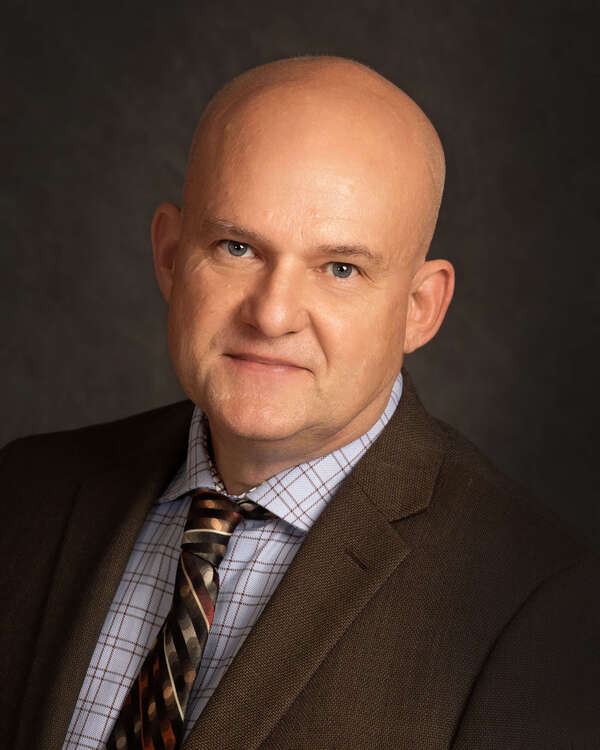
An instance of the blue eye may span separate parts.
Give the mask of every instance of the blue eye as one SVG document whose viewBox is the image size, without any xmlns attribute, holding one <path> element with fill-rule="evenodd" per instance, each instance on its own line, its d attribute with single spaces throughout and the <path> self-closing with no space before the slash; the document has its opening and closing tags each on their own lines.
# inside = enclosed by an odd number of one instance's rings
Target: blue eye
<svg viewBox="0 0 600 750">
<path fill-rule="evenodd" d="M 331 268 L 334 276 L 338 278 L 349 278 L 352 274 L 356 267 L 351 264 L 344 263 L 338 262 L 331 262 Z"/>
<path fill-rule="evenodd" d="M 234 256 L 239 257 L 243 256 L 250 248 L 248 244 L 230 240 L 227 243 L 227 249 L 230 254 Z"/>
</svg>

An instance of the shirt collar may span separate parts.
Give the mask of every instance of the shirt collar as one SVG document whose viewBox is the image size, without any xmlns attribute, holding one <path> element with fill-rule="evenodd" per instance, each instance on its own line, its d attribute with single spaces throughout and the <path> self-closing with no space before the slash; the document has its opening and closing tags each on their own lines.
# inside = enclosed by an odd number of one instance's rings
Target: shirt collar
<svg viewBox="0 0 600 750">
<path fill-rule="evenodd" d="M 373 426 L 357 439 L 325 456 L 319 457 L 286 469 L 245 493 L 247 497 L 264 507 L 302 532 L 308 531 L 333 496 L 343 479 L 347 476 L 380 434 L 392 416 L 401 398 L 403 385 L 402 374 L 399 373 L 393 387 L 385 409 Z M 211 459 L 207 447 L 208 423 L 200 407 L 195 407 L 190 425 L 187 457 L 165 492 L 159 499 L 159 503 L 172 501 L 201 487 L 206 487 L 225 492 L 223 484 Z"/>
</svg>

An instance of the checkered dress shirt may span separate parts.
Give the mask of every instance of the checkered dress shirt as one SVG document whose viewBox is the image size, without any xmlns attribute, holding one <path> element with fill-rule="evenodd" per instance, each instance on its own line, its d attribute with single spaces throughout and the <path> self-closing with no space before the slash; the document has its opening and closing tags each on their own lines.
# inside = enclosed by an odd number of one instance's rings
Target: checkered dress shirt
<svg viewBox="0 0 600 750">
<path fill-rule="evenodd" d="M 121 705 L 170 609 L 183 529 L 187 518 L 191 492 L 199 487 L 224 488 L 207 451 L 207 423 L 201 410 L 195 408 L 190 427 L 187 458 L 165 492 L 156 502 L 144 522 L 105 620 L 80 692 L 62 750 L 98 750 L 103 747 L 119 714 Z M 220 587 L 214 617 L 186 715 L 186 737 L 276 588 L 309 530 L 334 494 L 339 485 L 382 431 L 394 412 L 402 394 L 402 377 L 400 373 L 395 383 L 385 410 L 373 427 L 358 439 L 326 456 L 286 469 L 248 492 L 247 496 L 279 517 L 268 521 L 242 520 L 235 529 L 219 568 Z"/>
</svg>

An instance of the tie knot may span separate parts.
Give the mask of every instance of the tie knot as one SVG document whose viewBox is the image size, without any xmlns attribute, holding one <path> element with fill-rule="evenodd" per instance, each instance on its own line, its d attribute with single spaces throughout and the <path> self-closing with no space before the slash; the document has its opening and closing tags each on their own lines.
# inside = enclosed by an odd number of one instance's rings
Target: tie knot
<svg viewBox="0 0 600 750">
<path fill-rule="evenodd" d="M 182 542 L 182 550 L 199 555 L 208 560 L 216 567 L 224 555 L 226 548 L 235 528 L 242 519 L 265 520 L 276 518 L 274 514 L 250 500 L 245 498 L 237 501 L 226 495 L 213 490 L 202 488 L 193 493 Z"/>
<path fill-rule="evenodd" d="M 203 528 L 210 530 L 232 533 L 239 522 L 244 518 L 255 520 L 270 520 L 277 516 L 248 498 L 235 499 L 214 490 L 202 488 L 193 493 L 187 521 L 185 528 Z"/>
</svg>

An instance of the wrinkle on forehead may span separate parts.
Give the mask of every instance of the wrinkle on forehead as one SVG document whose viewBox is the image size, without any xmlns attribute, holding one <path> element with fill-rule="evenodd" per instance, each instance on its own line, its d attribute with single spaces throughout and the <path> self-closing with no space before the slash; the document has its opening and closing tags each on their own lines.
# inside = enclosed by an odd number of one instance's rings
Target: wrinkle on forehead
<svg viewBox="0 0 600 750">
<path fill-rule="evenodd" d="M 195 185 L 202 174 L 206 172 L 207 162 L 219 152 L 245 148 L 253 136 L 273 137 L 274 144 L 278 128 L 286 136 L 304 142 L 329 142 L 334 150 L 347 149 L 348 158 L 360 157 L 391 174 L 396 168 L 404 179 L 391 189 L 409 190 L 413 195 L 416 228 L 415 255 L 424 258 L 433 234 L 443 190 L 445 171 L 443 150 L 437 133 L 427 117 L 412 99 L 389 81 L 360 63 L 336 57 L 309 57 L 276 61 L 245 72 L 226 85 L 209 103 L 197 128 L 191 148 L 184 192 L 184 207 L 191 201 Z M 406 186 L 407 169 L 411 184 Z"/>
</svg>

